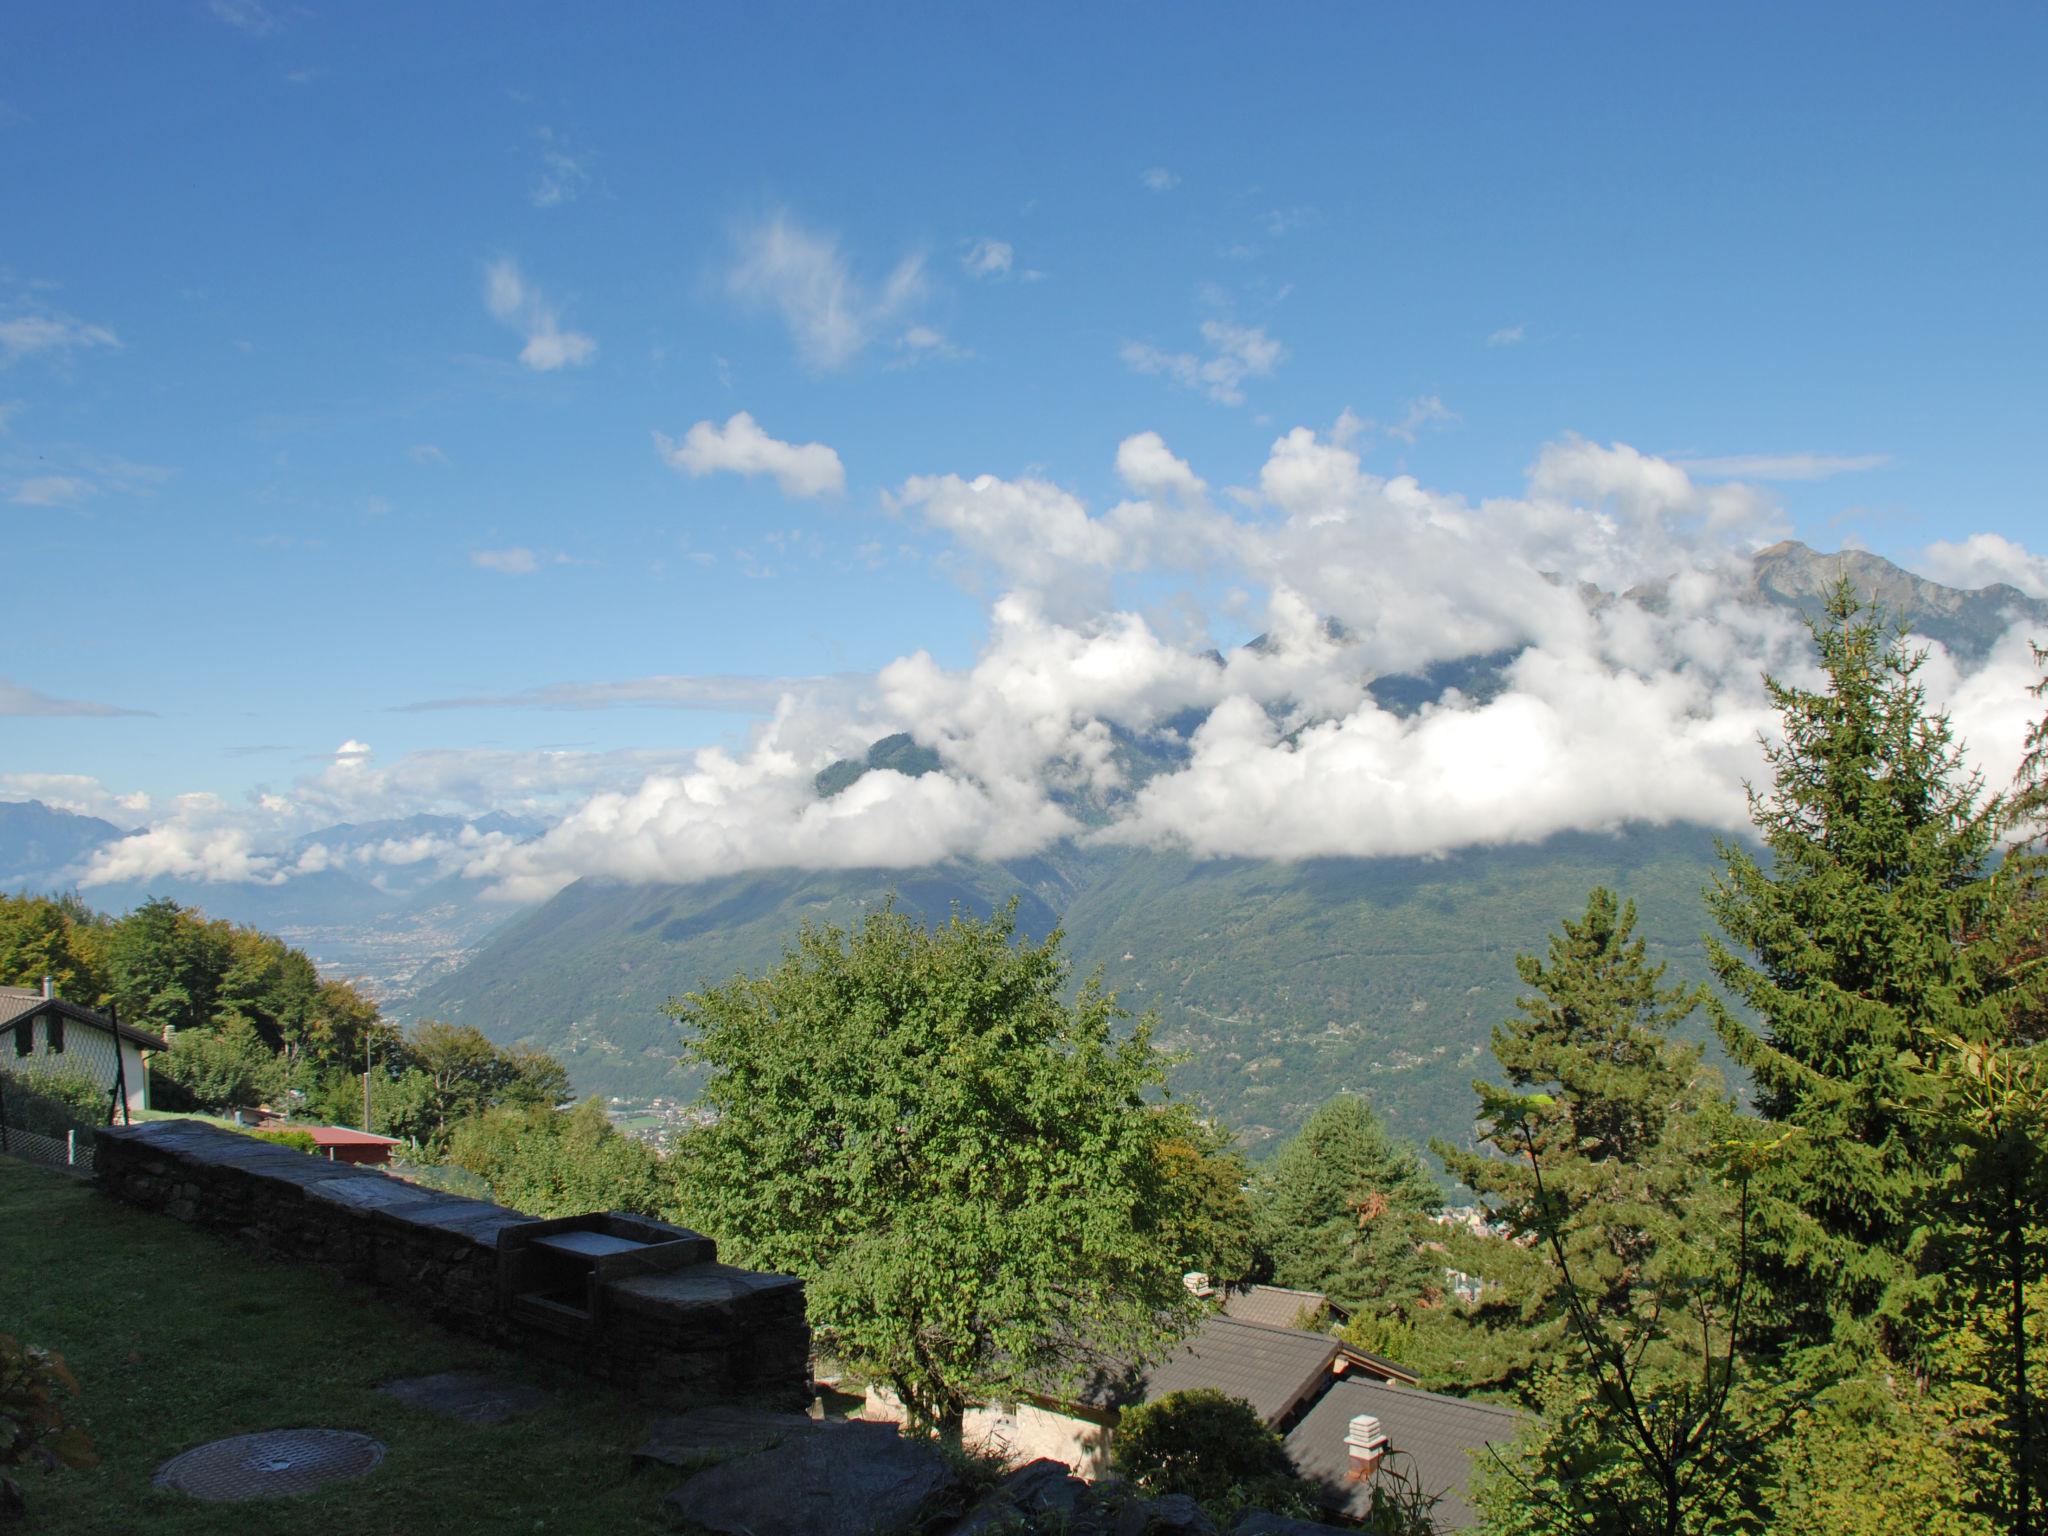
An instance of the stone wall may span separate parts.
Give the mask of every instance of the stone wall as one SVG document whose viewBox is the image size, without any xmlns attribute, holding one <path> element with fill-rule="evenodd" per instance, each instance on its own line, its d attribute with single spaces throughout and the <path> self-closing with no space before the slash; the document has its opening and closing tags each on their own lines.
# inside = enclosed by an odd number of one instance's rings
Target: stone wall
<svg viewBox="0 0 2048 1536">
<path fill-rule="evenodd" d="M 98 1130 L 95 1172 L 101 1188 L 119 1200 L 197 1225 L 265 1254 L 321 1264 L 390 1295 L 448 1327 L 575 1366 L 669 1407 L 736 1399 L 796 1408 L 810 1401 L 809 1335 L 800 1280 L 725 1266 L 710 1256 L 670 1270 L 596 1282 L 599 1294 L 587 1329 L 544 1327 L 515 1316 L 500 1294 L 500 1234 L 532 1225 L 531 1218 L 497 1206 L 416 1186 L 371 1169 L 329 1161 L 192 1120 L 174 1120 Z M 660 1233 L 694 1241 L 691 1255 L 715 1253 L 709 1241 L 677 1227 Z"/>
</svg>

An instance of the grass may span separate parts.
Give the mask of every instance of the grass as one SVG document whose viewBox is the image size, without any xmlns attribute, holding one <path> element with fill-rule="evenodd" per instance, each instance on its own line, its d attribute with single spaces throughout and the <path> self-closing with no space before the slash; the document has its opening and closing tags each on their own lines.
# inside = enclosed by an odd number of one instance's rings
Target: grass
<svg viewBox="0 0 2048 1536">
<path fill-rule="evenodd" d="M 66 1410 L 91 1433 L 102 1459 L 94 1471 L 23 1474 L 32 1532 L 269 1536 L 390 1536 L 665 1531 L 658 1504 L 681 1477 L 670 1469 L 631 1464 L 651 1410 L 582 1377 L 441 1331 L 368 1291 L 310 1266 L 271 1262 L 171 1220 L 116 1204 L 82 1179 L 0 1157 L 0 1327 L 63 1353 L 83 1389 Z M 300 1426 L 358 1430 L 385 1441 L 389 1455 L 368 1477 L 288 1499 L 208 1504 L 152 1487 L 155 1467 L 172 1455 L 219 1437 Z M 389 1379 L 455 1369 L 486 1370 L 547 1389 L 550 1406 L 502 1426 L 470 1427 L 400 1405 L 374 1389 Z"/>
</svg>

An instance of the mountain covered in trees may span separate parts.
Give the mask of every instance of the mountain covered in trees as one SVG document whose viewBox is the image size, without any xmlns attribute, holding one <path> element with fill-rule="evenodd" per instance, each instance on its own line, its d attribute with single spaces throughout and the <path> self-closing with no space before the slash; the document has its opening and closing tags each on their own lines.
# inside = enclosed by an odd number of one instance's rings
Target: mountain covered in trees
<svg viewBox="0 0 2048 1536">
<path fill-rule="evenodd" d="M 1464 1137 L 1472 1113 L 1466 1086 L 1483 1059 L 1488 1031 L 1516 996 L 1512 957 L 1538 946 L 1555 917 L 1595 885 L 1630 891 L 1653 953 L 1690 978 L 1706 975 L 1700 888 L 1714 864 L 1713 835 L 1696 827 L 1629 826 L 1611 834 L 1566 834 L 1532 846 L 1470 848 L 1438 858 L 1197 861 L 1171 851 L 1059 845 L 1029 859 L 905 870 L 748 872 L 682 886 L 578 882 L 535 909 L 484 902 L 475 884 L 422 867 L 383 870 L 374 882 L 347 862 L 348 849 L 383 839 L 459 831 L 458 817 L 416 817 L 309 834 L 342 856 L 328 869 L 274 886 L 164 882 L 90 889 L 91 902 L 117 912 L 155 893 L 281 933 L 335 973 L 365 978 L 398 1016 L 472 1023 L 496 1040 L 549 1050 L 569 1066 L 578 1088 L 637 1098 L 695 1090 L 662 1007 L 670 997 L 773 962 L 802 918 L 849 922 L 893 896 L 902 911 L 936 921 L 955 905 L 983 916 L 1017 896 L 1019 931 L 1037 937 L 1060 925 L 1079 975 L 1099 969 L 1129 1008 L 1159 1010 L 1161 1042 L 1181 1055 L 1174 1081 L 1212 1104 L 1257 1148 L 1298 1126 L 1335 1079 L 1359 1084 L 1404 1135 Z M 1789 541 L 1757 553 L 1745 599 L 1816 615 L 1832 582 L 1845 578 L 1918 634 L 1975 657 L 2017 616 L 2048 624 L 2048 606 L 2006 586 L 1966 592 L 1927 581 L 1863 551 L 1823 554 Z M 61 889 L 117 827 L 30 804 L 0 804 L 0 889 Z M 1481 700 L 1497 690 L 1513 652 L 1467 657 L 1370 685 L 1383 707 L 1410 713 L 1452 689 Z M 932 750 L 901 734 L 821 771 L 815 792 L 828 799 L 878 767 L 914 775 L 939 767 Z M 1121 736 L 1116 750 L 1133 783 L 1175 764 L 1171 740 Z M 513 818 L 483 818 L 476 830 L 530 835 L 540 828 Z M 1659 602 L 1655 589 L 1587 600 Z"/>
</svg>

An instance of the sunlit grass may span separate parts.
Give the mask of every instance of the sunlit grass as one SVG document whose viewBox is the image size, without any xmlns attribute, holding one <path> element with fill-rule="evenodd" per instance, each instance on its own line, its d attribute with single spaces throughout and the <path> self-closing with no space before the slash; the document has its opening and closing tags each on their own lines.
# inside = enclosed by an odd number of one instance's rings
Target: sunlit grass
<svg viewBox="0 0 2048 1536">
<path fill-rule="evenodd" d="M 679 1475 L 631 1465 L 650 1410 L 591 1381 L 449 1334 L 405 1313 L 370 1291 L 308 1266 L 271 1262 L 169 1219 L 120 1206 L 75 1177 L 0 1157 L 0 1328 L 63 1353 L 83 1389 L 69 1406 L 93 1436 L 103 1461 L 92 1472 L 25 1473 L 30 1531 L 58 1533 L 231 1533 L 235 1536 L 453 1536 L 453 1532 L 662 1531 L 658 1503 Z M 390 1448 L 384 1464 L 366 1478 L 291 1499 L 209 1505 L 153 1488 L 151 1476 L 162 1460 L 203 1442 L 252 1431 L 298 1426 L 372 1433 Z M 482 1369 L 546 1388 L 551 1405 L 528 1417 L 497 1427 L 468 1427 L 405 1407 L 374 1390 L 388 1379 L 453 1369 Z"/>
</svg>

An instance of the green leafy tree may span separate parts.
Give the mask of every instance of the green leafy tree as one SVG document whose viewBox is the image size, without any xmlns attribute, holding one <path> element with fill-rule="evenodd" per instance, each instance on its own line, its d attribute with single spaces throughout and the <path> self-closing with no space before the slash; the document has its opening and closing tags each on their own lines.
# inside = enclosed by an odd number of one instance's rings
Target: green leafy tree
<svg viewBox="0 0 2048 1536">
<path fill-rule="evenodd" d="M 961 915 L 930 931 L 888 906 L 851 931 L 807 924 L 778 967 L 671 1003 L 707 1073 L 703 1099 L 717 1119 L 685 1140 L 687 1221 L 719 1238 L 737 1262 L 802 1275 L 820 1347 L 892 1388 L 914 1418 L 956 1434 L 969 1403 L 1075 1386 L 1092 1370 L 1158 1355 L 1192 1318 L 1173 1242 L 1159 1144 L 1168 1122 L 1146 1102 L 1164 1083 L 1149 1019 L 1124 1032 L 1115 1000 L 1090 979 L 1069 1004 L 1057 933 L 1038 945 L 1016 941 L 1014 903 L 985 921 Z"/>
<path fill-rule="evenodd" d="M 1274 1281 L 1284 1286 L 1320 1291 L 1352 1312 L 1396 1314 L 1442 1292 L 1442 1265 L 1420 1246 L 1434 1231 L 1423 1215 L 1441 1203 L 1442 1193 L 1413 1150 L 1393 1139 L 1362 1098 L 1345 1094 L 1322 1105 L 1261 1171 L 1255 1185 L 1261 1245 L 1271 1257 Z"/>
<path fill-rule="evenodd" d="M 281 1100 L 287 1085 L 283 1063 L 246 1019 L 236 1019 L 224 1028 L 180 1031 L 173 1039 L 170 1052 L 157 1054 L 151 1068 L 172 1090 L 165 1098 L 181 1098 L 187 1108 L 210 1111 L 257 1107 Z"/>
<path fill-rule="evenodd" d="M 1163 1235 L 1184 1271 L 1206 1274 L 1218 1286 L 1244 1281 L 1260 1265 L 1256 1213 L 1249 1194 L 1250 1167 L 1226 1128 L 1195 1113 L 1189 1105 L 1175 1101 L 1161 1106 L 1157 1150 L 1161 1178 L 1165 1185 Z"/>
<path fill-rule="evenodd" d="M 107 976 L 98 945 L 62 902 L 51 898 L 23 896 L 0 897 L 0 984 L 36 988 L 46 976 L 52 979 L 59 995 L 90 1007 L 99 1004 L 106 994 Z"/>
<path fill-rule="evenodd" d="M 613 1129 L 600 1102 L 592 1098 L 564 1113 L 545 1107 L 495 1108 L 458 1123 L 450 1139 L 446 1162 L 481 1177 L 489 1186 L 494 1201 L 539 1217 L 571 1215 L 596 1210 L 615 1210 L 658 1217 L 678 1202 L 672 1174 L 650 1147 Z"/>
<path fill-rule="evenodd" d="M 1986 873 L 2000 810 L 1968 772 L 1946 716 L 1930 711 L 1917 675 L 1922 660 L 1842 583 L 1813 631 L 1825 683 L 1816 691 L 1765 679 L 1781 720 L 1782 741 L 1765 743 L 1773 787 L 1750 793 L 1750 812 L 1771 857 L 1767 866 L 1740 844 L 1722 844 L 1723 868 L 1707 891 L 1707 906 L 1728 940 L 1709 939 L 1711 969 L 1743 1011 L 1711 999 L 1716 1032 L 1754 1081 L 1756 1107 L 1769 1119 L 1804 1131 L 1758 1191 L 1766 1279 L 1787 1340 L 1857 1349 L 1874 1340 L 1897 1358 L 1913 1347 L 1899 1329 L 1916 1287 L 1908 1246 L 1941 1154 L 1908 1109 L 1923 1092 L 1913 1038 L 1922 1027 L 1974 1040 L 1998 1037 L 2001 979 L 1992 946 L 1977 940 L 1998 930 L 1997 895 Z"/>
<path fill-rule="evenodd" d="M 226 962 L 225 932 L 204 922 L 197 913 L 165 897 L 148 900 L 114 925 L 108 940 L 110 989 L 123 1021 L 155 1032 L 203 1027 L 211 1023 L 219 979 Z"/>
</svg>

